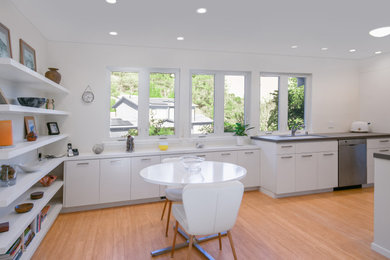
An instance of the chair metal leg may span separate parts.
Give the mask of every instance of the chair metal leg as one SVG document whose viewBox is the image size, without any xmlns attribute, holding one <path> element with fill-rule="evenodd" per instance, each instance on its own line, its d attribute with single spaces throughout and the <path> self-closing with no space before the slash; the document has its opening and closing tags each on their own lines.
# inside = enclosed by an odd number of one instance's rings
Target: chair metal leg
<svg viewBox="0 0 390 260">
<path fill-rule="evenodd" d="M 168 203 L 169 204 L 168 209 L 168 214 L 166 228 L 166 238 L 168 235 L 168 231 L 170 218 L 172 203 L 173 202 L 169 200 Z"/>
<path fill-rule="evenodd" d="M 171 258 L 173 258 L 174 254 L 175 247 L 176 241 L 176 236 L 178 232 L 178 229 L 179 225 L 178 221 L 176 221 L 174 234 L 173 243 L 171 251 Z"/>
<path fill-rule="evenodd" d="M 195 236 L 191 235 L 190 236 L 189 247 L 188 251 L 187 260 L 190 260 L 191 258 L 191 253 L 193 242 L 193 237 Z"/>
<path fill-rule="evenodd" d="M 222 250 L 222 246 L 221 233 L 218 233 L 219 241 L 219 249 Z"/>
<path fill-rule="evenodd" d="M 161 220 L 163 220 L 163 219 L 165 212 L 168 201 L 168 199 L 166 199 L 164 205 L 163 211 L 161 216 Z"/>
<path fill-rule="evenodd" d="M 231 231 L 227 231 L 227 233 L 229 240 L 232 250 L 234 258 L 234 260 L 237 260 L 237 257 L 233 242 L 231 233 L 229 232 Z"/>
</svg>

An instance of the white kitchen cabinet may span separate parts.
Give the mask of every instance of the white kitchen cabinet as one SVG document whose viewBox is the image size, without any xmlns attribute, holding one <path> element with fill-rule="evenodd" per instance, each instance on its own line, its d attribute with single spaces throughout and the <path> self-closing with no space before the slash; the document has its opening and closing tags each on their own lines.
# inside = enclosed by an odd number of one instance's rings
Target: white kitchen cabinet
<svg viewBox="0 0 390 260">
<path fill-rule="evenodd" d="M 290 193 L 295 191 L 295 155 L 293 154 L 289 154 L 285 155 L 279 155 L 277 156 L 276 165 L 276 193 L 279 194 Z"/>
<path fill-rule="evenodd" d="M 149 183 L 142 179 L 139 173 L 142 169 L 152 165 L 160 163 L 160 156 L 148 156 L 144 157 L 136 157 L 132 158 L 131 169 L 131 200 L 143 199 L 150 198 L 155 198 L 160 196 L 160 190 L 159 185 Z"/>
<path fill-rule="evenodd" d="M 237 160 L 237 152 L 233 151 L 225 151 L 221 152 L 213 152 L 212 155 L 207 156 L 210 158 L 211 156 L 214 160 L 214 161 L 231 163 L 236 164 Z"/>
<path fill-rule="evenodd" d="M 210 161 L 218 161 L 219 158 L 218 153 L 212 152 L 195 152 L 197 153 L 188 154 L 188 155 L 200 157 L 205 158 L 205 160 Z"/>
<path fill-rule="evenodd" d="M 297 192 L 317 189 L 317 176 L 318 178 L 317 169 L 317 157 L 318 157 L 316 153 L 312 153 L 308 154 L 307 153 L 303 154 L 296 154 L 295 179 L 295 191 Z"/>
<path fill-rule="evenodd" d="M 112 158 L 110 159 L 104 159 L 100 160 L 100 203 L 107 203 L 121 201 L 125 201 L 130 200 L 131 171 L 130 164 L 130 158 Z"/>
<path fill-rule="evenodd" d="M 318 189 L 323 189 L 337 187 L 338 185 L 338 152 L 336 151 L 332 151 L 330 152 L 322 152 L 318 154 Z"/>
<path fill-rule="evenodd" d="M 81 206 L 95 204 L 99 204 L 99 160 L 84 160 L 82 161 L 69 161 L 65 162 L 65 168 L 64 175 L 65 179 L 64 188 L 64 207 L 70 207 Z"/>
<path fill-rule="evenodd" d="M 390 139 L 388 138 L 377 138 L 373 139 L 367 139 L 367 184 L 371 184 L 374 183 L 374 161 L 373 154 L 375 153 L 379 153 L 390 154 Z"/>
<path fill-rule="evenodd" d="M 240 180 L 244 185 L 244 187 L 256 187 L 260 186 L 260 151 L 258 150 L 248 150 L 246 151 L 237 151 L 237 164 L 245 168 L 246 168 L 247 172 L 246 176 L 242 179 Z"/>
</svg>

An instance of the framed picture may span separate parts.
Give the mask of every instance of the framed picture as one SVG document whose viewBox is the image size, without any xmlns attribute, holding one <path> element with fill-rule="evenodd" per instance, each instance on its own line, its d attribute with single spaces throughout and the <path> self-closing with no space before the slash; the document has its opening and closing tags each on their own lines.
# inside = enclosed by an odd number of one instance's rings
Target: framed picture
<svg viewBox="0 0 390 260">
<path fill-rule="evenodd" d="M 58 126 L 56 122 L 49 122 L 47 123 L 48 131 L 49 135 L 56 135 L 60 134 L 60 132 Z"/>
<path fill-rule="evenodd" d="M 1 89 L 0 90 L 0 104 L 9 104 L 9 102 L 7 98 L 5 96 Z"/>
<path fill-rule="evenodd" d="M 0 24 L 0 57 L 5 57 L 12 58 L 12 54 L 10 36 L 10 32 L 8 28 L 1 23 Z"/>
<path fill-rule="evenodd" d="M 37 135 L 38 134 L 37 131 L 34 117 L 30 116 L 25 116 L 24 118 L 26 131 L 27 136 L 30 132 L 34 132 Z"/>
<path fill-rule="evenodd" d="M 20 40 L 20 62 L 27 67 L 35 71 L 37 71 L 36 62 L 36 57 L 35 50 L 29 45 L 21 39 Z"/>
</svg>

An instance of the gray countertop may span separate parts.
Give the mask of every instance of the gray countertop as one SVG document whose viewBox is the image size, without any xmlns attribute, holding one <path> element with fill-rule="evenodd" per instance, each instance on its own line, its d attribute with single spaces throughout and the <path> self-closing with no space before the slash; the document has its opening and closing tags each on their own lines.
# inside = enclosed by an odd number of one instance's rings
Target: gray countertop
<svg viewBox="0 0 390 260">
<path fill-rule="evenodd" d="M 374 153 L 374 158 L 376 158 L 390 160 L 390 155 L 388 154 L 378 153 Z"/>
<path fill-rule="evenodd" d="M 256 140 L 272 142 L 285 142 L 318 141 L 323 141 L 334 140 L 345 139 L 368 138 L 383 138 L 390 137 L 390 133 L 357 133 L 346 132 L 342 133 L 319 133 L 307 135 L 297 135 L 293 137 L 288 135 L 274 135 L 254 136 L 250 139 Z"/>
</svg>

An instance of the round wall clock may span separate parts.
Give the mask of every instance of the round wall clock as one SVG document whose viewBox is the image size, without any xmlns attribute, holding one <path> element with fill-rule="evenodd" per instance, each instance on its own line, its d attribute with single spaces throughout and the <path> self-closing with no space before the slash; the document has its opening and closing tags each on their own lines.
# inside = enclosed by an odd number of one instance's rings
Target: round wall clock
<svg viewBox="0 0 390 260">
<path fill-rule="evenodd" d="M 87 86 L 87 87 L 84 92 L 83 91 L 82 98 L 83 102 L 88 103 L 92 103 L 94 100 L 94 95 L 90 86 Z"/>
</svg>

